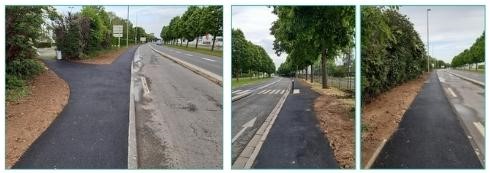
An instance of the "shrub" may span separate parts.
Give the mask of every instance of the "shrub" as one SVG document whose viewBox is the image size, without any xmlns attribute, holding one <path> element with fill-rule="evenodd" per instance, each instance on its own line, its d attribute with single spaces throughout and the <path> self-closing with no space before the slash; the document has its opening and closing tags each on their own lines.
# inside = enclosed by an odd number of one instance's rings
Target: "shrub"
<svg viewBox="0 0 490 173">
<path fill-rule="evenodd" d="M 13 83 L 14 82 L 16 78 L 24 80 L 27 80 L 32 78 L 39 74 L 44 70 L 44 66 L 39 62 L 37 60 L 31 59 L 16 59 L 7 63 L 6 70 L 7 76 L 10 76 L 10 77 Z M 8 84 L 7 82 L 7 87 L 9 87 Z M 13 77 L 12 76 L 15 76 L 15 78 Z"/>
</svg>

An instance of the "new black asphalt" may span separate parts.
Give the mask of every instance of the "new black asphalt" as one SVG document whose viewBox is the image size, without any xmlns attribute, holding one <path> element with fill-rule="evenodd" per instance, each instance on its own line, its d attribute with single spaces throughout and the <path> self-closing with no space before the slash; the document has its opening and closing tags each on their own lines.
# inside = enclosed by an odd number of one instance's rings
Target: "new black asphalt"
<svg viewBox="0 0 490 173">
<path fill-rule="evenodd" d="M 409 108 L 404 115 L 399 125 L 398 129 L 388 141 L 377 158 L 372 167 L 375 168 L 469 168 L 482 168 L 482 167 L 456 115 L 451 108 L 438 79 L 436 73 L 432 73 L 420 92 L 416 97 Z"/>
<path fill-rule="evenodd" d="M 49 127 L 29 148 L 13 168 L 113 168 L 127 168 L 129 99 L 130 79 L 130 66 L 136 48 L 131 48 L 121 56 L 111 65 L 94 65 L 74 63 L 65 61 L 45 60 L 46 64 L 62 78 L 67 82 L 70 88 L 70 95 L 68 103 L 60 114 Z"/>
<path fill-rule="evenodd" d="M 319 95 L 306 86 L 297 82 L 296 81 L 295 88 L 300 90 L 300 94 L 293 94 L 288 96 L 265 141 L 254 163 L 254 168 L 339 168 L 328 141 L 322 134 L 313 110 L 313 102 Z"/>
</svg>

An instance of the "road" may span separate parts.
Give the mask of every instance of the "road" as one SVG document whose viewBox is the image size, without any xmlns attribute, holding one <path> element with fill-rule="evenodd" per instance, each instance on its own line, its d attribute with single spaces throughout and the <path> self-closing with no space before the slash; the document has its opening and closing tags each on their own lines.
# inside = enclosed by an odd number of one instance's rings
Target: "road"
<svg viewBox="0 0 490 173">
<path fill-rule="evenodd" d="M 159 46 L 155 44 L 148 44 L 152 47 L 167 54 L 197 66 L 209 71 L 220 76 L 222 76 L 223 72 L 223 58 L 192 52 L 179 49 L 172 48 L 164 46 Z"/>
<path fill-rule="evenodd" d="M 399 125 L 398 129 L 387 142 L 381 151 L 374 163 L 372 168 L 477 168 L 481 168 L 482 166 L 462 126 L 445 95 L 438 78 L 436 72 L 433 72 L 425 83 L 421 90 L 405 113 Z"/>
<path fill-rule="evenodd" d="M 287 89 L 290 84 L 290 78 L 275 77 L 274 78 L 263 83 L 259 84 L 246 86 L 235 89 L 233 93 L 238 93 L 246 91 L 253 92 L 248 96 L 232 103 L 232 136 L 235 140 L 232 145 L 232 160 L 235 161 L 237 157 L 242 151 L 276 105 L 282 95 Z M 254 118 L 255 120 L 252 127 L 247 128 L 244 130 L 243 126 L 249 122 L 253 121 Z M 240 131 L 244 131 L 242 133 L 238 134 Z"/>
<path fill-rule="evenodd" d="M 484 73 L 473 72 L 460 70 L 448 69 L 444 69 L 447 71 L 461 75 L 465 76 L 483 83 L 485 82 L 485 77 Z"/>
<path fill-rule="evenodd" d="M 485 149 L 484 145 L 485 140 L 484 136 L 485 128 L 485 95 L 484 88 L 471 82 L 465 80 L 450 73 L 455 73 L 479 81 L 483 82 L 483 76 L 485 75 L 479 73 L 463 72 L 455 70 L 439 70 L 436 72 L 447 97 L 463 124 L 467 133 L 474 145 L 481 162 L 484 163 Z"/>
<path fill-rule="evenodd" d="M 222 168 L 222 162 L 222 91 L 221 87 L 157 53 L 150 48 L 151 44 L 141 45 L 139 52 L 141 58 L 138 62 L 137 71 L 135 75 L 135 97 L 138 156 L 138 163 L 140 168 L 192 168 L 196 169 L 211 168 Z M 204 62 L 197 56 L 192 56 L 189 63 Z M 198 64 L 210 70 L 217 67 L 207 64 Z M 171 49 L 159 48 L 167 53 Z M 184 57 L 182 60 L 187 61 Z M 223 71 L 219 69 L 215 71 Z"/>
<path fill-rule="evenodd" d="M 67 61 L 45 60 L 46 64 L 69 84 L 70 94 L 68 102 L 61 113 L 23 155 L 13 168 L 46 168 L 53 169 L 68 168 L 72 169 L 87 168 L 103 168 L 120 169 L 127 168 L 128 140 L 128 128 L 130 72 L 130 65 L 135 49 L 131 48 L 112 64 L 106 65 L 94 65 L 73 63 Z"/>
</svg>

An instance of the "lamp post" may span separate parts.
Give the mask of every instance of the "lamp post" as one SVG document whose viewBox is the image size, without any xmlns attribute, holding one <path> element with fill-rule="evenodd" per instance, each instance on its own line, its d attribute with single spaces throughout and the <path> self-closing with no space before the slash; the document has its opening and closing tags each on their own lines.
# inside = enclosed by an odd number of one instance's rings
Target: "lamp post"
<svg viewBox="0 0 490 173">
<path fill-rule="evenodd" d="M 430 72 L 430 56 L 429 49 L 430 51 L 429 42 L 429 11 L 431 11 L 430 7 L 428 10 L 427 8 L 427 15 L 426 13 L 427 19 L 427 72 Z"/>
</svg>

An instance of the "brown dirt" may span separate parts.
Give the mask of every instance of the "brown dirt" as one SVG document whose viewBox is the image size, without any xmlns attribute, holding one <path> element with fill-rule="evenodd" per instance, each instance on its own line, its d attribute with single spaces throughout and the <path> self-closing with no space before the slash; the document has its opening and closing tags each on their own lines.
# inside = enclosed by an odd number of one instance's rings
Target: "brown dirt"
<svg viewBox="0 0 490 173">
<path fill-rule="evenodd" d="M 314 110 L 325 138 L 329 140 L 338 164 L 343 168 L 355 168 L 355 147 L 354 114 L 353 110 L 355 102 L 351 95 L 333 87 L 326 89 L 321 89 L 321 85 L 317 83 L 312 84 L 301 79 L 302 83 L 313 87 L 311 88 L 321 95 L 314 101 Z"/>
<path fill-rule="evenodd" d="M 60 78 L 51 70 L 46 70 L 29 83 L 30 93 L 29 95 L 16 102 L 6 102 L 6 147 L 7 151 L 6 160 L 6 167 L 11 168 L 29 147 L 47 128 L 62 110 L 68 101 L 69 93 L 69 88 L 66 82 Z"/>
<path fill-rule="evenodd" d="M 121 55 L 125 52 L 127 51 L 128 47 L 124 47 L 116 49 L 115 49 L 102 52 L 97 55 L 96 56 L 89 59 L 79 60 L 75 60 L 73 61 L 79 63 L 92 64 L 111 64 Z"/>
<path fill-rule="evenodd" d="M 362 116 L 361 134 L 362 138 L 362 162 L 365 166 L 375 151 L 384 139 L 389 139 L 391 135 L 395 132 L 406 110 L 407 110 L 427 79 L 428 75 L 424 74 L 417 79 L 409 81 L 388 91 L 383 93 L 375 98 L 369 103 L 364 106 Z"/>
</svg>

